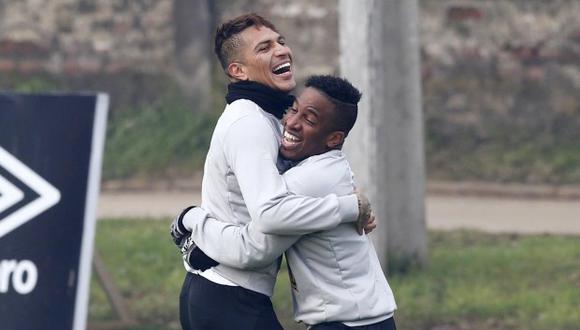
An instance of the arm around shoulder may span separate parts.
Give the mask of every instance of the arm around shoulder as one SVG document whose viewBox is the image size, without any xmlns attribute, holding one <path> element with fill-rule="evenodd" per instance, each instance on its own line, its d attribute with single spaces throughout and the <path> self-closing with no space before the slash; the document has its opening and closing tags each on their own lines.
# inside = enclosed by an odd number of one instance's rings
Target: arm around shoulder
<svg viewBox="0 0 580 330">
<path fill-rule="evenodd" d="M 264 119 L 249 116 L 239 120 L 230 127 L 224 145 L 227 159 L 235 175 L 253 222 L 258 230 L 268 234 L 289 235 L 301 235 L 317 231 L 331 229 L 344 222 L 356 222 L 358 211 L 356 196 L 348 196 L 338 197 L 332 194 L 322 198 L 318 198 L 294 195 L 289 192 L 283 179 L 276 168 L 276 161 L 278 153 L 278 144 L 276 134 L 273 129 Z"/>
</svg>

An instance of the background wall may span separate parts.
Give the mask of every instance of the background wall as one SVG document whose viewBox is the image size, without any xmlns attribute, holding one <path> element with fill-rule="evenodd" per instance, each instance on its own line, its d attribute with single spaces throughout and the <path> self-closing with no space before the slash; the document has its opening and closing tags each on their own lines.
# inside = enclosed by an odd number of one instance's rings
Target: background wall
<svg viewBox="0 0 580 330">
<path fill-rule="evenodd" d="M 69 75 L 101 73 L 105 74 L 128 70 L 151 73 L 164 73 L 175 64 L 176 32 L 172 0 L 129 0 L 111 1 L 71 0 L 5 0 L 0 3 L 0 72 L 36 73 L 41 72 Z M 461 69 L 465 62 L 495 66 L 483 68 L 490 74 L 495 73 L 505 78 L 521 78 L 539 80 L 546 78 L 549 64 L 564 64 L 565 77 L 575 84 L 579 83 L 580 22 L 575 19 L 580 11 L 580 3 L 573 0 L 539 1 L 535 0 L 487 1 L 421 0 L 421 32 L 424 60 L 424 75 L 429 78 L 452 66 Z M 296 1 L 250 0 L 228 1 L 222 0 L 216 2 L 211 14 L 220 20 L 248 11 L 256 11 L 272 19 L 292 44 L 302 76 L 312 72 L 336 72 L 338 67 L 337 0 Z M 193 15 L 196 8 L 190 8 Z"/>
<path fill-rule="evenodd" d="M 436 179 L 571 183 L 580 183 L 580 118 L 579 114 L 580 58 L 580 2 L 572 0 L 541 1 L 537 0 L 486 1 L 464 0 L 422 0 L 420 22 L 427 157 L 430 178 Z M 213 78 L 213 106 L 220 109 L 225 82 L 210 53 L 212 43 L 206 32 L 212 32 L 216 22 L 249 11 L 255 11 L 269 17 L 287 37 L 294 51 L 299 80 L 312 73 L 338 73 L 338 16 L 336 0 L 292 1 L 257 0 L 215 1 L 195 0 L 208 6 L 184 6 L 181 0 L 130 0 L 108 1 L 74 0 L 5 0 L 0 3 L 0 88 L 13 89 L 23 84 L 31 90 L 30 77 L 44 77 L 50 81 L 49 86 L 61 90 L 96 89 L 108 91 L 113 95 L 113 113 L 136 104 L 150 104 L 168 90 L 179 90 L 192 105 L 196 103 L 193 94 Z M 187 20 L 198 21 L 201 16 L 212 28 L 192 32 Z M 198 80 L 185 78 L 201 73 L 204 61 L 214 66 Z M 194 43 L 196 34 L 207 41 Z M 187 49 L 189 56 L 182 56 Z"/>
</svg>

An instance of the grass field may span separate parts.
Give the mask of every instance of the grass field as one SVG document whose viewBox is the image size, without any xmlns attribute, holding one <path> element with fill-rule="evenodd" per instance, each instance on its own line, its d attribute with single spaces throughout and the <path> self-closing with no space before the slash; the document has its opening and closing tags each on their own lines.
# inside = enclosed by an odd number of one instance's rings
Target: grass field
<svg viewBox="0 0 580 330">
<path fill-rule="evenodd" d="M 424 268 L 387 276 L 398 303 L 396 318 L 399 329 L 428 329 L 447 330 L 472 329 L 580 329 L 580 237 L 493 235 L 461 231 L 448 233 L 429 232 L 429 263 Z M 146 330 L 178 329 L 178 296 L 184 274 L 178 254 L 168 236 L 168 221 L 115 219 L 98 222 L 96 246 L 127 302 L 131 312 L 140 323 L 131 330 Z M 286 274 L 282 272 L 277 283 L 274 301 L 278 315 L 286 329 L 305 329 L 292 321 L 291 301 Z M 89 312 L 89 324 L 115 318 L 103 292 L 93 276 Z"/>
</svg>

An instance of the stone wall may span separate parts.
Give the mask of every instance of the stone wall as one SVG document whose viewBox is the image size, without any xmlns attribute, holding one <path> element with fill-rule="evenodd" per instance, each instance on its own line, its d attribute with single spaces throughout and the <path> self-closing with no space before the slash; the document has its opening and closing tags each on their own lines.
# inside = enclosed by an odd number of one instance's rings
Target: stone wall
<svg viewBox="0 0 580 330">
<path fill-rule="evenodd" d="M 172 61 L 174 42 L 172 20 L 172 0 L 130 0 L 108 1 L 78 0 L 5 0 L 0 3 L 0 71 L 36 72 L 42 70 L 55 73 L 72 74 L 102 72 L 115 72 L 125 69 L 144 71 L 164 71 Z M 528 0 L 495 1 L 421 0 L 421 25 L 422 41 L 426 64 L 425 75 L 434 73 L 429 65 L 433 61 L 446 66 L 452 66 L 462 61 L 488 61 L 498 58 L 498 73 L 504 76 L 523 75 L 531 79 L 540 79 L 546 74 L 540 70 L 526 70 L 527 67 L 548 62 L 574 65 L 577 61 L 580 45 L 580 24 L 577 18 L 580 13 L 580 2 L 572 0 L 556 0 L 550 1 Z M 218 2 L 219 15 L 224 19 L 246 11 L 255 11 L 270 17 L 287 36 L 294 47 L 299 67 L 308 72 L 336 72 L 338 63 L 337 0 L 293 1 L 256 0 L 222 1 Z M 579 79 L 572 73 L 572 79 Z"/>
<path fill-rule="evenodd" d="M 26 74 L 45 72 L 69 76 L 100 73 L 104 74 L 130 70 L 149 73 L 165 72 L 174 66 L 174 51 L 176 47 L 172 22 L 173 0 L 131 0 L 109 1 L 79 0 L 5 0 L 0 3 L 0 72 L 15 72 Z M 295 57 L 304 75 L 311 72 L 335 72 L 337 68 L 337 14 L 336 1 L 237 1 L 232 3 L 223 0 L 218 2 L 219 16 L 223 18 L 232 17 L 247 11 L 254 11 L 270 17 L 287 36 L 292 43 L 298 45 L 296 53 L 309 55 Z"/>
<path fill-rule="evenodd" d="M 69 76 L 100 73 L 104 74 L 130 70 L 148 72 L 161 70 L 170 61 L 173 44 L 171 18 L 172 0 L 130 0 L 108 1 L 80 0 L 3 0 L 0 4 L 0 72 L 19 72 L 25 74 L 44 72 Z"/>
<path fill-rule="evenodd" d="M 455 112 L 455 120 L 468 122 L 475 120 L 474 116 L 461 116 L 460 112 L 465 113 L 468 109 L 485 108 L 499 114 L 508 112 L 525 100 L 519 99 L 518 92 L 526 93 L 536 89 L 545 89 L 544 96 L 549 98 L 542 100 L 545 109 L 564 114 L 575 114 L 578 110 L 578 97 L 575 92 L 580 88 L 580 21 L 576 20 L 580 12 L 580 2 L 571 0 L 536 1 L 436 1 L 422 1 L 422 30 L 423 80 L 427 87 L 445 83 L 451 87 L 454 80 L 469 80 L 481 88 L 468 95 L 460 95 L 449 89 L 445 95 L 435 92 L 438 100 L 428 99 L 426 110 Z M 467 91 L 470 87 L 459 84 L 459 90 Z M 491 93 L 502 98 L 490 99 Z M 538 95 L 528 95 L 524 97 L 538 98 Z M 486 87 L 486 82 L 495 82 Z"/>
<path fill-rule="evenodd" d="M 422 1 L 421 29 L 423 65 L 424 107 L 427 131 L 428 165 L 432 177 L 468 178 L 475 176 L 479 179 L 501 181 L 546 182 L 580 182 L 580 159 L 577 155 L 580 151 L 580 59 L 580 2 L 572 0 L 541 1 L 537 0 L 491 1 L 431 1 Z"/>
<path fill-rule="evenodd" d="M 175 40 L 172 19 L 173 0 L 130 0 L 108 1 L 80 0 L 3 0 L 0 4 L 0 73 L 17 73 L 26 74 L 44 72 L 68 76 L 88 74 L 106 74 L 127 71 L 154 73 L 170 72 L 174 67 Z M 573 0 L 512 0 L 508 1 L 444 0 L 421 0 L 421 30 L 424 79 L 440 79 L 442 73 L 452 69 L 483 69 L 489 74 L 503 78 L 541 81 L 553 78 L 554 65 L 561 66 L 562 77 L 575 88 L 580 84 L 578 61 L 580 53 L 580 23 L 576 18 L 580 13 L 580 2 Z M 271 18 L 286 36 L 293 47 L 299 75 L 304 76 L 313 73 L 338 73 L 338 57 L 337 0 L 242 0 L 234 1 L 218 0 L 216 5 L 218 20 L 234 16 L 243 12 L 254 11 Z"/>
</svg>

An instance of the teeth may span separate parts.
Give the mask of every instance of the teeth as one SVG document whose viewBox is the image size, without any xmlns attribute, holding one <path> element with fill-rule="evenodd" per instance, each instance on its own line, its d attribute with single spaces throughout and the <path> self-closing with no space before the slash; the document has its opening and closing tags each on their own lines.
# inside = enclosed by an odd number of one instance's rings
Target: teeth
<svg viewBox="0 0 580 330">
<path fill-rule="evenodd" d="M 300 139 L 295 136 L 285 131 L 284 134 L 284 138 L 289 141 L 293 142 L 300 141 L 298 140 Z"/>
<path fill-rule="evenodd" d="M 274 72 L 275 71 L 279 70 L 283 68 L 290 67 L 290 63 L 288 62 L 285 63 L 280 65 L 274 68 Z"/>
</svg>

